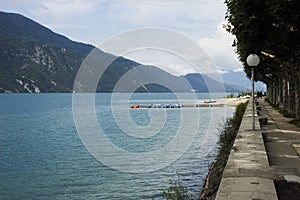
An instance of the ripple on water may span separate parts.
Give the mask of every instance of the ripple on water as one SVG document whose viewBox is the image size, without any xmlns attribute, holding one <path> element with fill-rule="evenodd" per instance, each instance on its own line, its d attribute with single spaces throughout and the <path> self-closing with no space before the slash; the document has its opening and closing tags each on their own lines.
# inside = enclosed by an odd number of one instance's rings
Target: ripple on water
<svg viewBox="0 0 300 200">
<path fill-rule="evenodd" d="M 170 165 L 157 171 L 146 173 L 126 173 L 114 170 L 104 165 L 92 157 L 82 144 L 75 127 L 72 116 L 72 103 L 71 94 L 54 94 L 32 95 L 16 94 L 18 95 L 1 95 L 0 116 L 0 196 L 4 199 L 153 199 L 160 199 L 159 194 L 169 186 L 169 180 L 176 180 L 176 172 L 180 173 L 182 182 L 187 185 L 190 192 L 195 196 L 199 194 L 209 166 L 216 156 L 216 140 L 218 136 L 217 130 L 223 121 L 224 108 L 217 108 L 219 115 L 215 115 L 211 121 L 211 109 L 202 109 L 200 126 L 192 144 L 189 148 L 180 158 Z M 97 94 L 96 102 L 101 108 L 102 123 L 107 124 L 105 128 L 108 135 L 119 146 L 134 152 L 152 151 L 165 145 L 174 138 L 173 128 L 179 127 L 177 123 L 180 118 L 174 114 L 179 111 L 167 111 L 170 115 L 166 128 L 161 133 L 147 140 L 135 139 L 121 132 L 110 118 L 110 94 Z M 138 121 L 138 125 L 146 125 L 150 123 L 147 108 L 145 110 L 131 113 L 134 120 Z M 168 94 L 152 94 L 152 100 L 170 101 L 173 97 Z M 141 102 L 147 102 L 147 94 L 136 94 L 131 101 L 136 98 Z M 227 113 L 232 115 L 233 109 L 229 108 Z M 142 163 L 132 167 L 144 167 Z M 207 142 L 204 150 L 203 146 L 203 141 Z M 162 162 L 159 158 L 152 162 Z M 207 133 L 209 123 L 211 128 Z M 129 166 L 133 164 L 128 162 Z"/>
</svg>

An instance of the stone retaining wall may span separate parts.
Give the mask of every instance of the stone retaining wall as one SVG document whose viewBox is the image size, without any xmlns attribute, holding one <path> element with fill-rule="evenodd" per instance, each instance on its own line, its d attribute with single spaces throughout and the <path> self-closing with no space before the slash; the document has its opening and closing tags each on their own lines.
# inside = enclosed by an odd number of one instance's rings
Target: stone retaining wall
<svg viewBox="0 0 300 200">
<path fill-rule="evenodd" d="M 258 116 L 255 117 L 255 124 L 256 130 L 252 131 L 252 102 L 250 101 L 247 107 L 231 152 L 227 164 L 223 173 L 222 179 L 217 193 L 216 200 L 223 200 L 227 199 L 236 200 L 245 200 L 249 199 L 254 200 L 274 200 L 278 199 L 273 181 L 274 177 L 274 169 L 269 166 L 268 158 L 263 139 L 262 132 L 260 128 Z"/>
</svg>

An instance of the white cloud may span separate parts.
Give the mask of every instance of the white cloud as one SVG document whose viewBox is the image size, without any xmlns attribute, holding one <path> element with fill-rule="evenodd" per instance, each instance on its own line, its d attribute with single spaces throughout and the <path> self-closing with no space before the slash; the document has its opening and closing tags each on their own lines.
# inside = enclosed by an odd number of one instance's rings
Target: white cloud
<svg viewBox="0 0 300 200">
<path fill-rule="evenodd" d="M 166 29 L 154 28 L 146 28 L 142 29 L 138 29 L 123 33 L 107 40 L 100 45 L 99 48 L 107 52 L 109 52 L 115 55 L 124 56 L 130 59 L 135 60 L 143 64 L 159 66 L 166 68 L 173 74 L 183 74 L 195 72 L 206 73 L 216 71 L 216 68 L 211 60 L 195 41 L 177 32 Z"/>
<path fill-rule="evenodd" d="M 171 29 L 182 32 L 196 39 L 203 36 L 208 35 L 215 30 L 216 24 L 224 18 L 225 6 L 222 0 L 190 0 L 187 2 L 180 0 L 145 0 L 141 1 L 131 0 L 96 0 L 92 1 L 80 0 L 43 0 L 37 1 L 31 0 L 27 0 L 22 3 L 27 5 L 22 8 L 18 8 L 21 12 L 43 24 L 59 32 L 72 38 L 77 38 L 81 41 L 86 41 L 91 42 L 100 41 L 110 36 L 126 30 L 144 27 L 158 27 Z M 87 26 L 87 28 L 73 28 L 78 25 L 80 27 Z M 14 3 L 10 3 L 10 7 L 16 7 Z M 98 35 L 93 37 L 91 32 Z"/>
<path fill-rule="evenodd" d="M 239 68 L 234 69 L 231 71 L 236 72 L 243 72 L 244 70 L 245 69 L 241 67 Z"/>
<path fill-rule="evenodd" d="M 196 32 L 208 32 L 212 29 L 212 24 L 217 22 L 224 18 L 225 9 L 222 0 L 201 0 L 203 1 L 195 0 L 190 0 L 187 2 L 180 0 L 154 0 L 140 1 L 138 2 L 134 0 L 125 0 L 121 1 L 113 1 L 107 6 L 108 15 L 116 21 L 129 24 L 140 27 L 143 26 L 155 26 L 174 29 L 185 32 L 195 31 Z"/>
<path fill-rule="evenodd" d="M 217 67 L 218 69 L 218 73 L 221 74 L 225 74 L 230 72 L 228 71 L 227 71 L 219 67 Z"/>
<path fill-rule="evenodd" d="M 78 16 L 77 17 L 77 18 L 90 12 L 94 10 L 95 8 L 93 2 L 94 1 L 76 0 L 57 0 L 49 1 L 43 0 L 45 1 L 39 1 L 39 3 L 32 7 L 31 11 L 34 16 L 41 17 L 45 17 L 47 16 L 56 19 L 60 19 L 64 21 L 64 20 Z"/>
<path fill-rule="evenodd" d="M 222 21 L 222 22 L 218 24 L 216 32 L 210 36 L 201 38 L 198 43 L 203 48 L 216 64 L 216 65 L 221 67 L 227 70 L 232 70 L 242 65 L 239 61 L 232 45 L 234 37 L 227 32 L 226 31 L 222 26 L 225 22 L 226 21 Z"/>
</svg>

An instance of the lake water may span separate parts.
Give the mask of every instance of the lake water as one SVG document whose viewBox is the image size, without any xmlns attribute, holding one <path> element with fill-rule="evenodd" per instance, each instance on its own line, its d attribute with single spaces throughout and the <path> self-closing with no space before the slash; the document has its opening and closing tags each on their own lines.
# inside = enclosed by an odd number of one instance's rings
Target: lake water
<svg viewBox="0 0 300 200">
<path fill-rule="evenodd" d="M 134 103 L 146 104 L 151 103 L 173 103 L 180 102 L 173 94 L 161 93 L 141 93 L 132 95 L 128 101 L 125 94 L 116 94 L 111 107 L 112 94 L 106 93 L 96 94 L 95 109 L 98 122 L 106 138 L 129 155 L 141 155 L 139 160 L 124 160 L 106 145 L 103 153 L 99 143 L 98 155 L 90 154 L 91 150 L 84 145 L 84 133 L 90 133 L 89 129 L 82 129 L 83 134 L 78 132 L 79 128 L 75 126 L 72 109 L 72 94 L 0 94 L 0 199 L 161 199 L 160 193 L 169 186 L 169 181 L 177 179 L 176 171 L 181 175 L 182 184 L 187 186 L 190 193 L 196 198 L 200 192 L 210 164 L 216 156 L 218 135 L 226 116 L 231 116 L 234 111 L 233 107 L 165 109 L 128 109 L 129 104 Z M 158 152 L 182 134 L 192 132 L 193 134 L 182 137 L 176 144 L 176 148 L 170 148 L 166 151 Z M 196 96 L 200 99 L 210 99 L 209 94 L 201 93 Z M 185 102 L 189 102 L 189 94 L 183 94 Z M 147 156 L 153 152 L 157 152 L 150 161 Z M 197 129 L 189 125 L 197 120 Z M 223 97 L 223 94 L 214 94 L 213 98 Z M 190 136 L 192 137 L 191 143 L 186 142 Z M 90 117 L 88 111 L 85 117 Z M 178 133 L 181 126 L 183 131 Z M 85 107 L 84 102 L 80 107 Z"/>
</svg>

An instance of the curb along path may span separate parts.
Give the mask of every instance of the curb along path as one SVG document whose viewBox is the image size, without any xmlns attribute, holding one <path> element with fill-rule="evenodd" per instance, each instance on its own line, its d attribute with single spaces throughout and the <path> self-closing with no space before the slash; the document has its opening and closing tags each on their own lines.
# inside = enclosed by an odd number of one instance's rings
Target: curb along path
<svg viewBox="0 0 300 200">
<path fill-rule="evenodd" d="M 274 176 L 273 169 L 270 168 L 266 150 L 264 144 L 262 132 L 259 123 L 257 115 L 256 117 L 255 124 L 256 130 L 252 132 L 252 102 L 250 101 L 246 109 L 237 135 L 235 141 L 222 177 L 220 185 L 215 199 L 220 200 L 228 199 L 237 200 L 244 199 L 259 200 L 278 199 L 273 181 Z"/>
<path fill-rule="evenodd" d="M 300 193 L 300 128 L 290 123 L 291 119 L 283 117 L 278 111 L 273 108 L 263 99 L 258 100 L 259 115 L 267 118 L 268 122 L 260 126 L 257 114 L 255 124 L 256 130 L 252 132 L 252 102 L 250 101 L 247 107 L 226 166 L 222 178 L 216 197 L 217 200 L 229 199 L 234 200 L 243 199 L 260 200 L 277 199 L 281 200 L 290 199 L 299 199 Z"/>
</svg>

